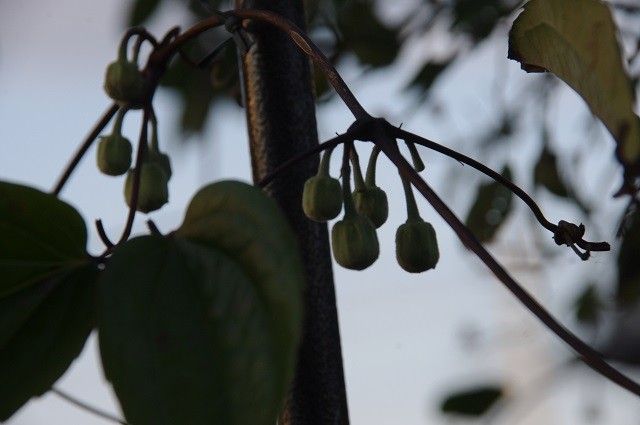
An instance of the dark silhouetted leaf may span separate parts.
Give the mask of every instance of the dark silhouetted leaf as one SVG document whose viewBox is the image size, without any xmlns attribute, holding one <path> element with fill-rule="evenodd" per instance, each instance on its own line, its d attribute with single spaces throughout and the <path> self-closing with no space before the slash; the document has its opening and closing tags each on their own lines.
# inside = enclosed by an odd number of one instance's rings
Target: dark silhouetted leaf
<svg viewBox="0 0 640 425">
<path fill-rule="evenodd" d="M 499 386 L 489 385 L 469 389 L 453 393 L 443 400 L 440 408 L 443 413 L 477 417 L 482 415 L 488 411 L 495 402 L 503 396 L 503 389 Z"/>
<path fill-rule="evenodd" d="M 524 10 L 515 21 L 510 33 L 509 58 L 519 61 L 527 72 L 549 71 L 571 86 L 586 102 L 593 113 L 598 116 L 618 143 L 618 156 L 630 172 L 640 158 L 640 120 L 633 110 L 635 97 L 629 77 L 625 73 L 621 53 L 616 36 L 616 28 L 608 6 L 600 0 L 577 0 L 569 1 L 547 0 L 531 0 L 524 6 Z"/>
<path fill-rule="evenodd" d="M 134 0 L 130 5 L 128 19 L 128 26 L 131 27 L 140 25 L 146 22 L 150 17 L 158 8 L 162 2 L 162 0 Z"/>
<path fill-rule="evenodd" d="M 441 62 L 427 62 L 409 84 L 406 88 L 419 88 L 423 92 L 427 92 L 435 81 L 448 66 L 451 62 L 451 60 Z"/>
<path fill-rule="evenodd" d="M 207 186 L 197 193 L 188 208 L 184 222 L 171 238 L 147 237 L 131 240 L 115 252 L 100 282 L 99 313 L 99 339 L 105 374 L 112 383 L 128 421 L 138 424 L 178 424 L 271 425 L 275 423 L 292 377 L 301 327 L 303 273 L 294 235 L 276 203 L 256 187 L 235 181 L 224 181 Z"/>
<path fill-rule="evenodd" d="M 512 11 L 512 7 L 505 6 L 501 0 L 454 0 L 453 12 L 454 18 L 452 28 L 455 30 L 464 32 L 468 34 L 476 41 L 486 38 L 492 31 L 499 19 L 507 15 Z"/>
<path fill-rule="evenodd" d="M 338 22 L 343 36 L 343 44 L 355 54 L 362 64 L 377 67 L 389 65 L 394 61 L 400 49 L 397 32 L 381 22 L 374 12 L 374 2 L 366 0 L 354 0 L 349 2 L 341 9 Z"/>
<path fill-rule="evenodd" d="M 68 368 L 75 358 L 79 355 L 94 324 L 95 298 L 95 282 L 98 272 L 94 265 L 86 265 L 75 270 L 33 285 L 0 300 L 0 373 L 2 384 L 0 388 L 0 421 L 6 420 L 31 398 L 45 393 Z"/>
<path fill-rule="evenodd" d="M 8 295 L 41 280 L 51 277 L 85 262 L 88 257 L 85 250 L 87 238 L 86 228 L 83 220 L 76 210 L 54 196 L 26 186 L 4 182 L 0 182 L 0 257 L 0 297 Z"/>
<path fill-rule="evenodd" d="M 628 305 L 637 301 L 640 296 L 640 263 L 639 259 L 640 249 L 640 210 L 637 210 L 628 221 L 627 227 L 624 231 L 623 240 L 618 255 L 617 263 L 618 267 L 617 298 L 620 304 L 624 305 Z"/>
<path fill-rule="evenodd" d="M 593 325 L 597 323 L 601 314 L 602 303 L 599 296 L 595 285 L 590 284 L 583 290 L 575 300 L 574 307 L 576 318 L 579 322 L 589 325 Z"/>
<path fill-rule="evenodd" d="M 557 196 L 565 197 L 569 197 L 569 192 L 561 178 L 558 169 L 556 156 L 545 145 L 542 150 L 540 155 L 536 163 L 534 171 L 534 180 L 536 184 L 544 187 Z"/>
<path fill-rule="evenodd" d="M 500 227 L 504 222 L 511 209 L 513 193 L 495 181 L 481 185 L 466 219 L 466 224 L 481 242 L 490 242 L 494 237 Z M 501 174 L 506 178 L 511 180 L 511 172 L 509 167 L 505 167 Z"/>
</svg>

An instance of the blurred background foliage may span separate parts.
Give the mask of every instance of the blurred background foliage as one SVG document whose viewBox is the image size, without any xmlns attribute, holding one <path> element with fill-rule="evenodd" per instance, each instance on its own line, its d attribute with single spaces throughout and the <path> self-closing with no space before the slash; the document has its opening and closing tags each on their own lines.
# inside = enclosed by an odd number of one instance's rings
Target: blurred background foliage
<svg viewBox="0 0 640 425">
<path fill-rule="evenodd" d="M 430 94 L 432 87 L 456 65 L 467 60 L 497 33 L 506 45 L 508 29 L 522 2 L 515 0 L 417 0 L 401 18 L 389 19 L 385 16 L 385 2 L 370 0 L 307 0 L 308 32 L 338 70 L 343 59 L 356 57 L 364 74 L 394 64 L 407 44 L 433 33 L 440 33 L 439 55 L 424 61 L 406 85 L 406 90 L 417 94 L 419 103 L 437 110 L 443 108 Z M 535 197 L 544 194 L 576 208 L 587 228 L 597 227 L 595 218 L 602 203 L 602 193 L 589 198 L 576 171 L 588 155 L 566 155 L 556 134 L 553 120 L 546 115 L 550 105 L 555 102 L 562 82 L 549 74 L 528 82 L 520 101 L 508 103 L 497 88 L 495 94 L 498 113 L 475 131 L 473 140 L 465 140 L 465 149 L 474 146 L 481 160 L 493 159 L 489 165 L 502 170 L 503 175 L 512 177 Z M 630 199 L 624 209 L 617 211 L 619 228 L 602 233 L 619 235 L 609 260 L 617 272 L 607 276 L 591 276 L 570 306 L 577 326 L 581 327 L 584 334 L 594 336 L 593 343 L 610 358 L 636 366 L 640 365 L 640 212 L 637 199 Z M 175 61 L 162 81 L 163 86 L 179 94 L 181 101 L 181 128 L 184 136 L 202 132 L 211 116 L 210 111 L 215 102 L 235 102 L 241 107 L 236 53 L 232 43 L 223 44 L 228 36 L 222 33 L 211 32 L 185 48 L 185 54 L 195 63 L 206 60 L 202 67 L 195 67 L 182 60 Z M 484 243 L 492 243 L 514 208 L 513 195 L 497 184 L 479 182 L 465 221 Z M 491 382 L 484 385 L 458 388 L 443 398 L 440 408 L 443 414 L 474 418 L 480 417 L 505 404 L 497 402 L 506 394 L 502 384 Z M 619 29 L 619 35 L 630 76 L 637 92 L 640 88 L 640 2 L 609 2 Z M 165 2 L 181 3 L 195 21 L 209 15 L 213 9 L 225 10 L 233 7 L 232 2 L 221 0 L 130 0 L 126 17 L 127 26 L 143 25 L 155 16 Z M 539 153 L 532 163 L 496 163 L 492 155 L 522 131 L 528 131 L 525 121 L 535 120 Z M 582 149 L 588 151 L 592 138 L 607 137 L 593 129 L 599 125 L 594 117 L 586 111 Z M 321 103 L 334 96 L 320 72 L 314 72 L 317 101 Z M 564 250 L 551 250 L 543 243 L 539 249 L 548 260 Z M 218 54 L 211 60 L 210 55 L 219 45 Z M 594 338 L 606 329 L 606 338 Z M 547 236 L 541 227 L 538 233 Z"/>
</svg>

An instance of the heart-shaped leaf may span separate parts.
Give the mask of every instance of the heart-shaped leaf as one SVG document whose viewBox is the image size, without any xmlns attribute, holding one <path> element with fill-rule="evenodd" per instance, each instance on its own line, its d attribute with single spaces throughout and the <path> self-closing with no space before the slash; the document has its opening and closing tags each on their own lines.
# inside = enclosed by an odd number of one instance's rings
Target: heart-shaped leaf
<svg viewBox="0 0 640 425">
<path fill-rule="evenodd" d="M 0 299 L 0 374 L 2 385 L 0 385 L 0 421 L 4 421 L 32 397 L 44 394 L 67 369 L 75 358 L 79 355 L 94 324 L 94 311 L 95 283 L 98 272 L 94 265 L 86 265 L 75 270 L 44 281 Z"/>
<path fill-rule="evenodd" d="M 301 295 L 303 275 L 294 237 L 277 205 L 260 190 L 244 183 L 226 181 L 207 186 L 196 195 L 188 209 L 184 223 L 170 238 L 148 237 L 133 239 L 115 251 L 100 282 L 99 321 L 100 347 L 106 376 L 112 383 L 128 421 L 137 424 L 242 424 L 271 425 L 275 423 L 292 377 L 301 325 Z"/>
<path fill-rule="evenodd" d="M 86 228 L 83 220 L 76 210 L 54 196 L 26 186 L 0 181 L 0 257 L 0 297 L 6 296 L 41 280 L 53 277 L 86 263 L 87 255 L 85 250 L 87 238 Z"/>
</svg>

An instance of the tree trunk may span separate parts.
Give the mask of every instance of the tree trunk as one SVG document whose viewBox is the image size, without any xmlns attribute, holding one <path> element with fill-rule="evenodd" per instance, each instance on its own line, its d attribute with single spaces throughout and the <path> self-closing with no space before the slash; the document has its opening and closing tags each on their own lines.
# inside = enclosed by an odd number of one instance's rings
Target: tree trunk
<svg viewBox="0 0 640 425">
<path fill-rule="evenodd" d="M 304 296 L 305 313 L 302 342 L 299 349 L 298 362 L 292 387 L 279 423 L 283 425 L 345 425 L 349 423 L 330 253 L 327 226 L 307 220 L 301 208 L 301 198 L 304 181 L 317 172 L 318 158 L 312 158 L 291 168 L 268 186 L 267 191 L 280 205 L 297 235 L 306 271 L 306 286 Z M 242 61 L 244 106 L 246 107 L 254 181 L 258 181 L 286 160 L 318 144 L 315 116 L 315 107 L 309 62 L 286 36 L 274 29 L 254 23 L 250 30 L 254 43 Z M 284 16 L 305 29 L 305 18 L 302 0 L 236 0 L 237 7 L 269 10 Z"/>
</svg>

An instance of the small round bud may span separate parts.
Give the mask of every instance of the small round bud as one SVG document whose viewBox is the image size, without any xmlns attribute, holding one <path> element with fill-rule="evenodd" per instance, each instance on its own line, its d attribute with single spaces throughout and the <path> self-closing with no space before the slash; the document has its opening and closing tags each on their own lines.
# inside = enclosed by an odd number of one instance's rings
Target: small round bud
<svg viewBox="0 0 640 425">
<path fill-rule="evenodd" d="M 305 182 L 303 190 L 302 203 L 303 209 L 306 215 L 311 219 L 320 222 L 325 222 L 338 216 L 342 208 L 342 192 L 340 183 L 338 180 L 327 175 L 317 175 L 310 178 Z"/>
<path fill-rule="evenodd" d="M 107 175 L 114 176 L 124 175 L 131 165 L 132 145 L 128 139 L 119 134 L 115 133 L 110 135 L 101 137 L 97 151 L 97 165 L 101 172 Z"/>
<path fill-rule="evenodd" d="M 149 161 L 145 161 L 141 167 L 140 181 L 138 195 L 137 210 L 146 213 L 160 209 L 165 204 L 168 202 L 168 176 L 160 165 L 155 162 Z M 127 205 L 131 206 L 131 198 L 133 190 L 134 176 L 134 170 L 129 170 L 125 184 L 125 198 Z"/>
<path fill-rule="evenodd" d="M 135 63 L 127 61 L 126 59 L 120 59 L 110 64 L 107 68 L 105 77 L 104 88 L 107 94 L 113 99 L 119 102 L 125 103 L 132 107 L 140 107 L 143 102 L 147 87 L 147 83 L 145 78 Z"/>
<path fill-rule="evenodd" d="M 362 189 L 356 189 L 352 195 L 356 210 L 360 214 L 370 219 L 376 228 L 378 228 L 384 224 L 388 217 L 388 202 L 386 194 L 382 189 L 376 186 L 366 186 Z"/>
<path fill-rule="evenodd" d="M 362 270 L 373 264 L 379 256 L 379 244 L 375 228 L 369 219 L 361 215 L 357 214 L 339 221 L 333 226 L 331 235 L 333 254 L 336 261 L 342 266 L 349 269 L 358 270 Z"/>
<path fill-rule="evenodd" d="M 439 253 L 435 230 L 431 224 L 420 219 L 410 219 L 399 227 L 396 233 L 396 258 L 401 267 L 408 272 L 413 273 L 418 273 L 435 268 L 439 258 Z"/>
</svg>

